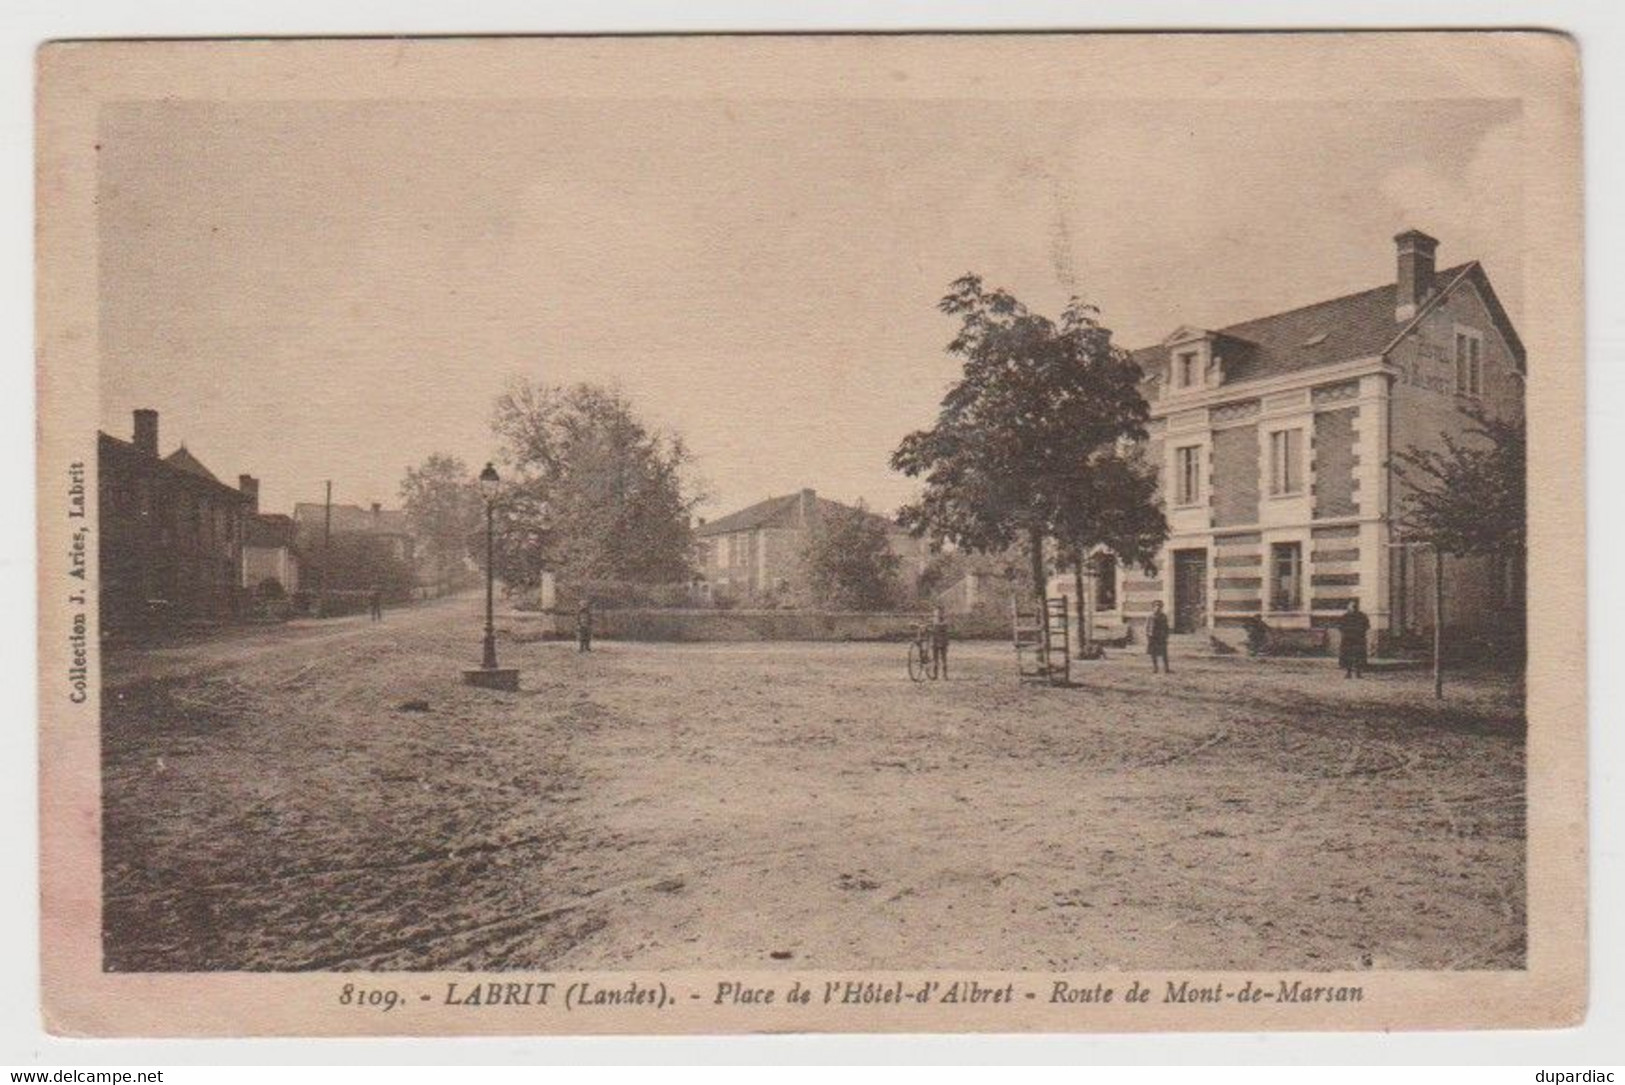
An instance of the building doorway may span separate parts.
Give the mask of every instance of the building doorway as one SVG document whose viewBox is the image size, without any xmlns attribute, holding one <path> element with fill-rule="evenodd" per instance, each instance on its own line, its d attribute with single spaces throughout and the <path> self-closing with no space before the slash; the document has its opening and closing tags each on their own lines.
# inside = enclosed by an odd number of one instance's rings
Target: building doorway
<svg viewBox="0 0 1625 1085">
<path fill-rule="evenodd" d="M 1173 551 L 1174 595 L 1173 632 L 1190 633 L 1205 627 L 1207 620 L 1207 554 L 1205 549 L 1186 549 Z"/>
</svg>

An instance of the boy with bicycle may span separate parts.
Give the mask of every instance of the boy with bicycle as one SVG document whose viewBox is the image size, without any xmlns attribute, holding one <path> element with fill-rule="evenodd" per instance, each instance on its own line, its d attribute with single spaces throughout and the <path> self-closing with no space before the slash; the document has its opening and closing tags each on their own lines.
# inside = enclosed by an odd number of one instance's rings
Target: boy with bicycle
<svg viewBox="0 0 1625 1085">
<path fill-rule="evenodd" d="M 945 680 L 948 675 L 948 651 L 950 632 L 943 607 L 939 604 L 934 607 L 932 618 L 927 630 L 931 651 L 932 665 L 938 676 Z"/>
</svg>

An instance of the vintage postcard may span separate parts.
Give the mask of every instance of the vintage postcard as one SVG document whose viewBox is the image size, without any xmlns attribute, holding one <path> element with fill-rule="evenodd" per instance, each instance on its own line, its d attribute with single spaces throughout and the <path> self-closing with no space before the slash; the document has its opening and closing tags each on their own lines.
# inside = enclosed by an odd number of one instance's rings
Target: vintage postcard
<svg viewBox="0 0 1625 1085">
<path fill-rule="evenodd" d="M 1587 1010 L 1582 238 L 1578 51 L 1556 33 L 866 35 L 56 42 L 38 53 L 38 307 L 43 1017 L 53 1033 L 96 1036 L 1431 1029 L 1572 1026 Z"/>
</svg>

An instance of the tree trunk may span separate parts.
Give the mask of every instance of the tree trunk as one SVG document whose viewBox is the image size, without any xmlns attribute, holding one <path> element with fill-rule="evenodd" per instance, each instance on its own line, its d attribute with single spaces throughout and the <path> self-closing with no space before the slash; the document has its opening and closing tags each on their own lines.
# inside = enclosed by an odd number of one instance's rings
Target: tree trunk
<svg viewBox="0 0 1625 1085">
<path fill-rule="evenodd" d="M 1045 565 L 1043 553 L 1043 529 L 1034 527 L 1029 529 L 1029 553 L 1036 606 L 1035 615 L 1039 630 L 1039 661 L 1042 672 L 1048 676 L 1051 661 L 1049 619 L 1047 605 L 1047 589 L 1045 581 Z"/>
<path fill-rule="evenodd" d="M 1034 595 L 1038 601 L 1042 617 L 1047 599 L 1047 591 L 1043 550 L 1043 534 L 1042 529 L 1035 527 L 1029 530 L 1029 546 Z"/>
<path fill-rule="evenodd" d="M 1074 585 L 1077 595 L 1076 608 L 1079 632 L 1076 659 L 1087 659 L 1091 636 L 1088 592 L 1086 590 L 1083 559 L 1075 556 L 1073 564 Z"/>
<path fill-rule="evenodd" d="M 1442 668 L 1444 613 L 1444 553 L 1435 546 L 1434 553 L 1434 621 L 1433 654 L 1434 690 L 1436 699 L 1443 699 L 1443 675 Z"/>
</svg>

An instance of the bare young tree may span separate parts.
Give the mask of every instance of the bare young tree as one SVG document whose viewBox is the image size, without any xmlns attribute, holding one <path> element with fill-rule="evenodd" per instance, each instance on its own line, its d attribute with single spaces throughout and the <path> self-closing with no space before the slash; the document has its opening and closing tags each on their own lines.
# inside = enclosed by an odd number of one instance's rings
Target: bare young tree
<svg viewBox="0 0 1625 1085">
<path fill-rule="evenodd" d="M 1407 542 L 1422 544 L 1434 554 L 1434 663 L 1436 696 L 1443 696 L 1444 613 L 1447 602 L 1444 575 L 1446 557 L 1493 556 L 1522 565 L 1526 552 L 1527 529 L 1526 424 L 1522 417 L 1496 418 L 1476 407 L 1466 409 L 1472 423 L 1461 440 L 1445 434 L 1443 450 L 1411 448 L 1396 455 L 1394 467 L 1404 485 L 1399 522 Z"/>
</svg>

